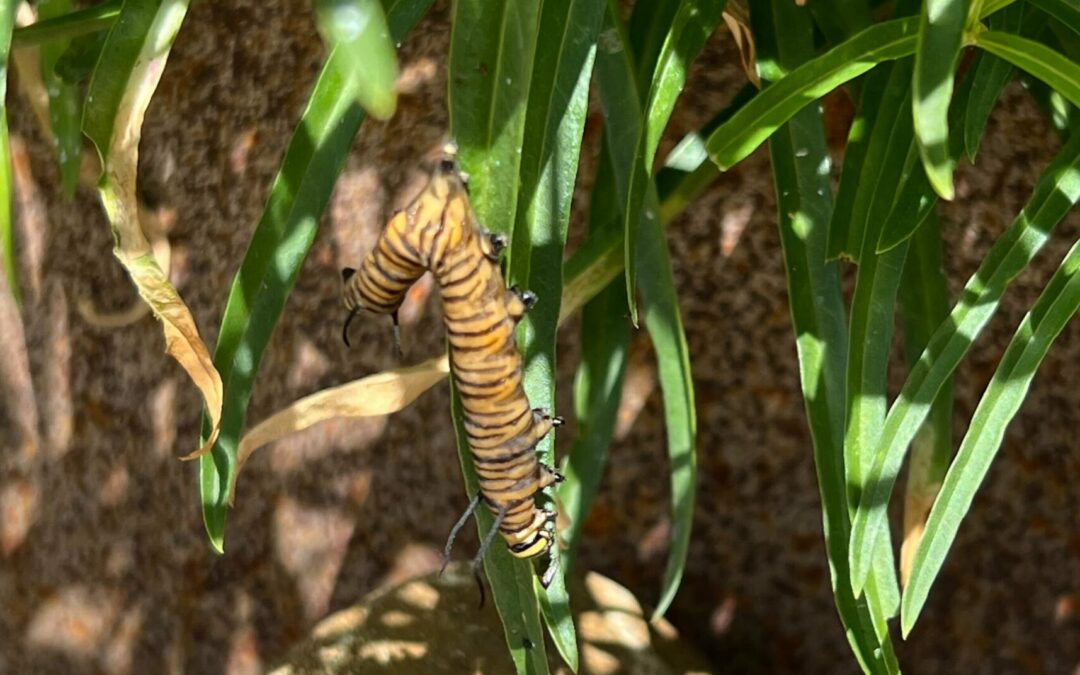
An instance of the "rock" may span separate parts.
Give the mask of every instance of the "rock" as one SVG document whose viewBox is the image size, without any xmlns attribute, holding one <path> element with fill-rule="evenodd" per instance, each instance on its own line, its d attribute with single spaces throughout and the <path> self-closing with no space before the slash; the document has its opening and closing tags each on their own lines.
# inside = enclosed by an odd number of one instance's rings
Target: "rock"
<svg viewBox="0 0 1080 675">
<path fill-rule="evenodd" d="M 287 656 L 271 675 L 301 675 L 319 673 L 385 673 L 426 675 L 472 673 L 497 674 L 514 672 L 495 607 L 490 601 L 482 608 L 477 608 L 477 588 L 466 564 L 455 564 L 441 578 L 433 573 L 373 592 L 357 604 L 324 618 Z M 578 633 L 581 664 L 579 673 L 591 675 L 638 674 L 669 675 L 711 672 L 707 662 L 679 637 L 672 625 L 662 619 L 650 625 L 639 603 L 625 587 L 592 571 L 581 580 L 571 580 L 572 609 Z M 549 639 L 546 652 L 553 672 L 570 674 Z"/>
</svg>

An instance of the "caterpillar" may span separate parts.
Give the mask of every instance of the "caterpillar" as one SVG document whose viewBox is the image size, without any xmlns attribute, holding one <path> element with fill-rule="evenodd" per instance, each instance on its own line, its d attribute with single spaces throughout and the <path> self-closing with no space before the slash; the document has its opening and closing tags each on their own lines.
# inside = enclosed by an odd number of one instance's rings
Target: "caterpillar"
<svg viewBox="0 0 1080 675">
<path fill-rule="evenodd" d="M 343 305 L 348 312 L 342 336 L 348 346 L 348 325 L 361 309 L 393 317 L 396 344 L 400 353 L 397 313 L 408 289 L 427 271 L 432 271 L 440 291 L 449 345 L 451 373 L 462 404 L 465 431 L 480 489 L 451 531 L 443 555 L 444 570 L 457 534 L 482 500 L 496 519 L 473 561 L 473 572 L 484 595 L 478 569 L 496 531 L 501 534 L 513 556 L 527 560 L 550 552 L 554 539 L 555 511 L 537 506 L 537 492 L 563 479 L 557 471 L 539 461 L 535 445 L 563 420 L 531 406 L 522 386 L 523 364 L 514 337 L 516 325 L 537 300 L 532 292 L 506 287 L 498 262 L 507 238 L 484 230 L 478 222 L 468 200 L 467 176 L 458 169 L 455 146 L 447 144 L 425 188 L 415 200 L 389 220 L 372 250 L 357 268 L 343 268 Z M 554 557 L 540 580 L 547 587 L 555 574 Z"/>
</svg>

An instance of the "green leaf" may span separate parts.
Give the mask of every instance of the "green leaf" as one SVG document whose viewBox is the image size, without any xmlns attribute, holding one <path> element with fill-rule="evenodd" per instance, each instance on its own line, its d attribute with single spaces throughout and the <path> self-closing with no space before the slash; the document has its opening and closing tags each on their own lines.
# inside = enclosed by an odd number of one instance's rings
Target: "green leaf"
<svg viewBox="0 0 1080 675">
<path fill-rule="evenodd" d="M 993 107 L 1013 73 L 1013 66 L 1006 61 L 988 54 L 981 54 L 974 70 L 972 92 L 966 110 L 963 127 L 964 147 L 969 158 L 974 163 L 982 134 Z M 998 29 L 1010 32 L 1019 32 L 1023 23 L 1024 5 L 1021 3 L 1012 5 L 1001 12 L 990 17 L 989 22 L 992 29 Z"/>
<path fill-rule="evenodd" d="M 884 225 L 881 229 L 877 249 L 877 253 L 883 253 L 906 241 L 929 216 L 939 199 L 927 177 L 924 165 L 916 152 L 905 164 L 901 180 L 902 184 Z M 963 125 L 969 100 L 973 94 L 974 78 L 969 75 L 962 78 L 954 94 L 950 111 L 950 150 L 954 160 L 958 160 L 963 151 Z"/>
<path fill-rule="evenodd" d="M 979 3 L 972 3 L 972 11 L 977 10 L 978 18 L 989 16 L 1006 8 L 1017 0 L 981 0 L 981 6 L 975 6 Z M 971 28 L 973 23 L 971 17 L 971 11 L 968 14 L 968 27 Z"/>
<path fill-rule="evenodd" d="M 908 156 L 914 157 L 911 117 L 909 113 L 911 62 L 906 59 L 892 65 L 889 81 L 882 92 L 878 113 L 874 119 L 859 190 L 855 198 L 854 217 L 863 221 L 852 225 L 852 233 L 861 234 L 861 239 L 851 241 L 859 250 L 856 284 L 851 306 L 847 367 L 847 418 L 844 448 L 849 494 L 848 507 L 853 510 L 864 487 L 863 477 L 886 412 L 887 373 L 897 293 L 908 247 L 903 244 L 881 254 L 875 251 L 881 228 L 894 201 Z M 867 585 L 867 598 L 879 639 L 886 640 L 888 633 L 886 621 L 896 614 L 900 600 L 891 541 L 886 537 L 877 543 L 873 572 Z M 858 596 L 863 589 L 855 586 L 854 591 Z"/>
<path fill-rule="evenodd" d="M 659 203 L 653 183 L 649 179 L 645 190 L 639 234 L 644 244 L 637 261 L 643 275 L 640 282 L 646 326 L 656 350 L 660 383 L 663 395 L 671 477 L 672 519 L 671 545 L 660 596 L 654 616 L 661 616 L 670 605 L 681 581 L 690 539 L 696 472 L 695 444 L 696 424 L 688 356 L 665 238 L 658 217 Z M 609 4 L 604 31 L 600 37 L 596 68 L 602 108 L 605 113 L 608 154 L 613 167 L 629 167 L 636 160 L 637 141 L 647 132 L 633 66 L 622 30 L 613 5 Z M 615 170 L 615 184 L 622 204 L 629 204 L 630 180 L 622 171 Z"/>
<path fill-rule="evenodd" d="M 1080 140 L 1079 136 L 1062 149 L 1041 177 L 1028 203 L 1011 225 L 998 239 L 966 286 L 948 319 L 939 326 L 919 360 L 912 370 L 886 418 L 868 471 L 863 479 L 864 489 L 852 525 L 851 563 L 853 582 L 857 589 L 864 583 L 871 567 L 873 549 L 888 531 L 887 507 L 890 495 L 908 447 L 927 415 L 934 400 L 979 333 L 993 315 L 1009 283 L 1023 270 L 1045 243 L 1050 233 L 1080 196 Z"/>
<path fill-rule="evenodd" d="M 562 558 L 571 568 L 583 526 L 607 463 L 607 454 L 619 405 L 630 333 L 625 314 L 625 290 L 623 282 L 612 282 L 623 268 L 621 229 L 614 227 L 618 204 L 600 204 L 615 192 L 610 162 L 602 161 L 593 191 L 591 221 L 602 221 L 607 216 L 611 222 L 591 222 L 590 237 L 563 268 L 568 287 L 576 290 L 569 294 L 570 298 L 592 298 L 582 311 L 581 342 L 582 357 L 575 380 L 575 407 L 579 431 L 563 469 L 566 479 L 559 489 L 559 499 L 570 523 L 561 533 L 567 548 Z M 666 226 L 720 174 L 704 150 L 704 138 L 749 100 L 758 90 L 748 83 L 735 95 L 730 103 L 699 129 L 686 135 L 665 159 L 664 168 L 657 174 L 661 223 Z M 606 144 L 601 157 L 609 157 Z"/>
<path fill-rule="evenodd" d="M 450 131 L 459 146 L 462 167 L 470 174 L 470 191 L 473 208 L 484 226 L 495 232 L 510 232 L 514 222 L 506 216 L 515 213 L 518 194 L 520 155 L 536 39 L 538 16 L 535 3 L 516 3 L 503 0 L 484 2 L 477 0 L 462 0 L 455 3 L 449 62 L 450 79 L 449 90 Z M 514 265 L 512 246 L 507 259 L 508 269 Z"/>
<path fill-rule="evenodd" d="M 630 333 L 629 325 L 625 318 L 625 286 L 616 280 L 587 304 L 581 319 L 581 361 L 575 377 L 574 390 L 575 415 L 578 421 L 578 433 L 562 469 L 565 479 L 558 492 L 559 499 L 569 523 L 560 533 L 566 547 L 562 557 L 568 569 L 572 568 L 583 527 L 607 464 L 607 459 L 622 392 Z"/>
<path fill-rule="evenodd" d="M 1033 40 L 1003 32 L 988 31 L 975 35 L 975 45 L 1008 61 L 1041 80 L 1063 96 L 1074 105 L 1080 106 L 1080 65 L 1061 54 Z"/>
<path fill-rule="evenodd" d="M 506 215 L 516 214 L 531 80 L 534 69 L 540 14 L 535 3 L 519 3 L 512 0 L 459 0 L 453 7 L 449 71 L 450 132 L 458 144 L 462 167 L 470 176 L 470 198 L 479 222 L 493 231 L 509 233 L 516 223 Z M 548 672 L 532 563 L 510 557 L 503 546 L 495 545 L 485 560 L 485 568 L 509 647 L 518 672 Z M 522 238 L 514 236 L 507 254 L 507 268 L 514 277 L 530 266 L 519 258 L 531 258 L 532 250 L 516 250 Z M 467 439 L 459 427 L 458 447 L 470 496 L 477 492 Z M 494 521 L 486 509 L 477 509 L 476 518 L 482 537 Z M 545 136 L 554 109 L 542 112 Z M 525 172 L 534 171 L 543 163 L 526 165 Z M 455 395 L 455 419 L 460 423 L 460 412 Z M 557 293 L 548 302 L 558 304 Z M 520 640 L 521 635 L 529 636 L 526 644 Z M 556 598 L 566 592 L 555 589 Z"/>
<path fill-rule="evenodd" d="M 863 170 L 868 158 L 870 133 L 878 114 L 884 88 L 889 83 L 891 70 L 879 67 L 867 75 L 862 87 L 857 110 L 849 131 L 837 193 L 830 223 L 827 254 L 829 260 L 843 257 L 857 262 L 860 250 L 863 231 L 853 231 L 852 225 L 858 223 L 860 228 L 865 226 L 865 216 L 859 217 L 855 215 L 856 197 L 871 192 L 862 182 Z"/>
<path fill-rule="evenodd" d="M 914 367 L 937 327 L 949 314 L 950 300 L 944 266 L 939 220 L 932 211 L 931 216 L 915 233 L 911 240 L 900 289 L 901 312 L 904 353 L 909 370 Z M 904 538 L 901 554 L 901 582 L 906 585 L 914 550 L 918 546 L 929 509 L 939 490 L 952 454 L 953 385 L 950 377 L 943 385 L 932 405 L 928 417 L 912 441 L 910 466 L 905 487 L 903 526 Z"/>
<path fill-rule="evenodd" d="M 82 150 L 82 136 L 81 127 L 82 105 L 80 93 L 77 86 L 65 82 L 55 71 L 57 62 L 68 48 L 71 40 L 59 39 L 43 44 L 40 49 L 42 77 L 48 97 L 51 127 L 60 171 L 62 192 L 69 198 L 73 196 L 79 176 Z M 65 14 L 71 10 L 72 0 L 40 0 L 38 4 L 39 19 L 44 20 Z"/>
<path fill-rule="evenodd" d="M 347 53 L 353 66 L 350 75 L 357 80 L 350 85 L 358 102 L 373 117 L 382 121 L 392 117 L 396 107 L 396 91 L 397 65 L 395 51 L 381 3 L 377 0 L 315 0 L 315 12 L 319 30 L 330 49 Z"/>
<path fill-rule="evenodd" d="M 808 5 L 816 23 L 830 44 L 835 45 L 840 43 L 852 35 L 863 29 L 870 24 L 870 4 L 859 0 L 820 0 Z"/>
<path fill-rule="evenodd" d="M 661 222 L 665 227 L 702 193 L 720 173 L 705 153 L 702 138 L 729 118 L 751 99 L 757 89 L 749 84 L 734 96 L 730 103 L 700 129 L 689 134 L 679 143 L 665 162 L 666 167 L 657 175 L 658 189 L 661 199 L 659 211 Z M 585 302 L 599 294 L 623 269 L 622 241 L 623 231 L 618 226 L 621 222 L 616 204 L 612 203 L 603 213 L 611 214 L 609 220 L 591 229 L 589 239 L 575 250 L 563 267 L 564 292 L 560 321 L 579 309 Z M 605 197 L 612 198 L 615 191 L 612 183 L 602 183 L 598 176 L 593 189 L 599 193 L 593 197 L 593 205 Z M 611 174 L 610 165 L 601 161 L 600 168 Z M 606 147 L 600 155 L 606 158 L 608 154 Z"/>
<path fill-rule="evenodd" d="M 638 231 L 651 228 L 661 231 L 657 212 L 643 207 L 647 185 L 652 185 L 652 169 L 659 140 L 685 82 L 689 66 L 700 51 L 720 19 L 726 0 L 682 0 L 666 35 L 657 63 L 645 103 L 644 122 L 636 142 L 632 164 L 624 165 L 629 173 L 624 214 L 625 275 L 631 322 L 637 326 L 637 309 L 635 298 L 637 283 L 637 238 L 644 235 Z M 616 164 L 617 171 L 623 170 L 622 165 Z"/>
<path fill-rule="evenodd" d="M 12 41 L 15 46 L 27 46 L 45 43 L 56 40 L 65 40 L 102 31 L 110 27 L 120 15 L 123 0 L 107 0 L 94 6 L 52 17 L 46 20 L 40 20 L 28 26 L 17 28 L 13 32 Z"/>
<path fill-rule="evenodd" d="M 165 45 L 164 54 L 178 30 L 187 8 L 187 2 L 182 0 L 129 0 L 110 30 L 107 46 L 98 62 L 88 90 L 82 123 L 83 131 L 95 145 L 104 165 L 108 162 L 113 146 L 115 128 L 125 123 L 117 117 L 144 108 L 147 102 L 129 102 L 124 100 L 129 94 L 150 97 L 153 88 L 136 90 L 137 78 L 144 75 L 145 63 L 140 60 L 145 49 L 160 55 L 160 47 L 155 51 L 153 45 Z"/>
<path fill-rule="evenodd" d="M 1071 129 L 1075 128 L 1079 118 L 1076 107 L 1043 82 L 1025 73 L 1021 73 L 1019 78 L 1023 87 L 1035 102 L 1056 132 L 1061 140 L 1066 140 L 1071 134 Z"/>
<path fill-rule="evenodd" d="M 825 261 L 831 208 L 828 156 L 820 107 L 814 106 L 798 113 L 770 139 L 770 153 L 776 187 L 780 234 L 787 273 L 788 292 L 799 359 L 801 383 L 812 440 L 823 514 L 823 529 L 835 603 L 852 649 L 865 672 L 896 672 L 895 657 L 887 634 L 880 640 L 865 600 L 857 600 L 852 593 L 846 560 L 850 527 L 843 443 L 845 424 L 845 383 L 847 335 L 837 262 Z M 753 16 L 760 64 L 778 74 L 811 58 L 813 50 L 808 12 L 782 0 L 775 0 Z M 768 84 L 763 93 L 780 84 Z"/>
<path fill-rule="evenodd" d="M 1014 335 L 982 397 L 928 519 L 923 539 L 917 551 L 910 579 L 903 598 L 901 624 L 903 635 L 907 637 L 915 623 L 959 529 L 990 466 L 1001 446 L 1007 427 L 1020 409 L 1038 368 L 1056 337 L 1080 307 L 1080 242 L 1076 242 L 1067 255 Z"/>
<path fill-rule="evenodd" d="M 840 85 L 866 72 L 881 62 L 908 56 L 914 52 L 918 19 L 904 18 L 874 25 L 819 57 L 804 62 L 774 84 L 764 90 L 710 136 L 707 148 L 713 160 L 722 170 L 726 170 L 747 156 L 796 113 Z"/>
<path fill-rule="evenodd" d="M 654 0 L 650 2 L 634 3 L 627 26 L 627 40 L 636 65 L 636 79 L 640 91 L 644 91 L 652 81 L 658 58 L 668 36 L 677 12 L 682 4 L 681 0 Z"/>
<path fill-rule="evenodd" d="M 53 68 L 55 75 L 66 84 L 72 85 L 80 82 L 91 74 L 97 62 L 107 37 L 107 31 L 97 31 L 72 38 L 68 47 L 58 58 Z"/>
<path fill-rule="evenodd" d="M 346 52 L 331 52 L 298 123 L 270 191 L 268 201 L 231 288 L 222 320 L 214 361 L 224 382 L 224 402 L 220 436 L 211 454 L 200 457 L 200 478 L 204 523 L 213 548 L 223 551 L 225 521 L 231 485 L 235 479 L 237 446 L 243 427 L 252 386 L 262 355 L 316 233 L 318 224 L 365 113 L 356 103 L 354 69 Z M 400 42 L 430 5 L 432 0 L 388 0 L 386 8 L 391 37 Z"/>
<path fill-rule="evenodd" d="M 601 161 L 594 185 L 590 214 L 590 237 L 574 254 L 564 267 L 565 295 L 561 315 L 565 317 L 591 298 L 582 313 L 581 340 L 582 357 L 575 381 L 575 407 L 579 431 L 563 469 L 566 479 L 559 489 L 559 500 L 570 523 L 560 534 L 568 549 L 562 555 L 567 567 L 571 569 L 583 526 L 607 463 L 607 454 L 619 405 L 630 333 L 625 311 L 626 305 L 624 283 L 615 280 L 623 268 L 621 221 L 615 201 L 614 177 L 608 161 Z M 704 137 L 746 103 L 757 90 L 749 83 L 735 95 L 730 103 L 701 128 L 688 134 L 665 159 L 665 168 L 656 176 L 662 197 L 659 211 L 661 223 L 666 226 L 720 174 L 704 150 Z M 605 142 L 602 158 L 609 157 Z"/>
<path fill-rule="evenodd" d="M 537 43 L 521 157 L 521 188 L 511 248 L 510 283 L 535 291 L 540 301 L 527 315 L 518 329 L 518 343 L 525 360 L 524 387 L 532 405 L 554 411 L 556 334 L 562 297 L 562 261 L 587 109 L 589 84 L 594 60 L 596 39 L 605 7 L 605 0 L 548 0 L 542 7 L 538 34 L 550 37 Z M 574 671 L 578 666 L 577 644 L 562 572 L 546 590 L 541 589 L 543 613 L 556 647 Z M 555 465 L 553 433 L 540 442 L 536 450 L 549 464 Z M 559 565 L 560 549 L 552 547 L 553 564 Z"/>
<path fill-rule="evenodd" d="M 1080 7 L 1072 0 L 1027 0 L 1028 3 L 1056 19 L 1063 25 L 1075 33 L 1080 34 Z"/>
<path fill-rule="evenodd" d="M 657 173 L 656 181 L 661 200 L 660 207 L 660 219 L 665 225 L 670 222 L 697 198 L 719 175 L 719 168 L 710 161 L 705 148 L 705 138 L 751 100 L 758 90 L 753 84 L 748 83 L 739 90 L 728 104 L 698 131 L 691 132 L 679 142 L 665 160 L 664 167 Z"/>
<path fill-rule="evenodd" d="M 12 187 L 11 163 L 7 115 L 6 96 L 8 73 L 8 63 L 15 13 L 15 0 L 0 0 L 0 245 L 3 249 L 2 254 L 5 273 L 9 289 L 17 304 L 21 302 L 21 295 L 18 281 L 17 256 L 15 250 L 11 193 Z"/>
<path fill-rule="evenodd" d="M 503 624 L 505 636 L 517 673 L 542 674 L 549 673 L 537 600 L 537 593 L 533 586 L 534 575 L 530 563 L 513 557 L 506 546 L 494 541 L 485 555 L 484 566 L 495 604 Z M 454 381 L 450 377 L 451 412 L 459 447 L 459 457 L 467 493 L 471 495 L 479 494 L 479 487 L 471 455 L 461 439 L 465 438 L 463 411 Z M 494 517 L 486 507 L 482 505 L 474 513 L 481 539 L 494 526 Z"/>
<path fill-rule="evenodd" d="M 948 112 L 953 90 L 954 73 L 959 57 L 969 6 L 967 0 L 925 0 L 921 16 L 913 78 L 913 98 L 912 105 L 915 132 L 926 173 L 933 188 L 943 199 L 952 200 L 954 193 L 952 174 L 955 164 L 949 150 L 949 135 Z"/>
<path fill-rule="evenodd" d="M 858 187 L 853 200 L 849 246 L 859 264 L 852 304 L 849 334 L 847 397 L 849 402 L 845 443 L 845 459 L 851 496 L 856 502 L 868 451 L 884 417 L 887 363 L 895 308 L 895 298 L 907 248 L 900 246 L 898 255 L 876 254 L 876 245 L 885 216 L 892 205 L 911 143 L 912 127 L 909 113 L 911 61 L 904 60 L 887 69 L 889 76 L 882 88 L 867 86 L 865 92 L 879 98 L 870 122 L 866 159 L 856 183 Z"/>
</svg>

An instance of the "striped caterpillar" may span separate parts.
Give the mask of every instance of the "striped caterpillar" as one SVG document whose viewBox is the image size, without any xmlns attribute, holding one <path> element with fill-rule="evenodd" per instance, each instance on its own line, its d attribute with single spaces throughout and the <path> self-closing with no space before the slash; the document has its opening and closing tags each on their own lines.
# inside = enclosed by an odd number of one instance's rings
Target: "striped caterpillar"
<svg viewBox="0 0 1080 675">
<path fill-rule="evenodd" d="M 531 407 L 522 387 L 523 362 L 514 339 L 515 326 L 537 299 L 531 292 L 506 287 L 498 262 L 507 241 L 504 236 L 487 232 L 478 223 L 468 201 L 467 178 L 457 167 L 455 146 L 448 143 L 426 187 L 412 203 L 393 216 L 358 269 L 343 269 L 343 302 L 348 313 L 342 336 L 348 345 L 348 325 L 360 309 L 392 316 L 397 340 L 397 312 L 408 289 L 427 271 L 431 270 L 440 288 L 449 343 L 451 371 L 464 410 L 464 426 L 480 489 L 449 534 L 442 562 L 445 569 L 455 537 L 482 500 L 496 518 L 473 561 L 473 573 L 480 584 L 479 567 L 496 531 L 502 535 L 512 555 L 526 560 L 549 552 L 554 540 L 554 511 L 537 507 L 536 493 L 563 478 L 553 468 L 539 462 L 535 445 L 563 420 Z M 540 579 L 545 587 L 550 584 L 556 568 L 553 560 Z"/>
</svg>

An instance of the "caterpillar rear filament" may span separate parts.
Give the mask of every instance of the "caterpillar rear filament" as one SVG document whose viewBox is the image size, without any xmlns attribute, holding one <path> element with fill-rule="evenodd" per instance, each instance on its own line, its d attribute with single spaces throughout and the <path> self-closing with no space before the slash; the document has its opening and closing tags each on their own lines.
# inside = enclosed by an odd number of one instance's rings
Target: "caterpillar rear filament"
<svg viewBox="0 0 1080 675">
<path fill-rule="evenodd" d="M 458 168 L 454 147 L 447 146 L 424 191 L 407 207 L 392 218 L 358 269 L 343 269 L 343 302 L 349 313 L 342 335 L 348 345 L 348 324 L 360 309 L 393 316 L 396 330 L 396 315 L 408 288 L 430 269 L 440 288 L 448 337 L 451 370 L 464 412 L 464 426 L 480 489 L 450 533 L 444 555 L 444 569 L 456 534 L 482 500 L 496 518 L 472 564 L 478 583 L 480 563 L 497 530 L 503 537 L 512 555 L 526 560 L 549 552 L 554 540 L 554 511 L 537 507 L 536 493 L 562 478 L 554 469 L 539 462 L 535 445 L 563 420 L 531 407 L 522 387 L 523 363 L 514 338 L 516 324 L 537 300 L 531 292 L 506 287 L 498 262 L 506 238 L 486 231 L 479 225 L 469 203 L 465 178 Z M 546 588 L 554 574 L 555 566 L 550 564 L 541 579 Z"/>
</svg>

